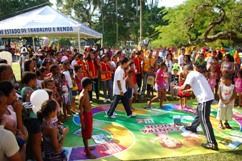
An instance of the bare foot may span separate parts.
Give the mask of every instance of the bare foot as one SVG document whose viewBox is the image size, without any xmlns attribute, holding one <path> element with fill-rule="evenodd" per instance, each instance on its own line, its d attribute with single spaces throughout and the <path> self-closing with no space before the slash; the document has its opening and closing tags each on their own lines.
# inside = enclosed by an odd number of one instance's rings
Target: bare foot
<svg viewBox="0 0 242 161">
<path fill-rule="evenodd" d="M 96 159 L 96 156 L 95 156 L 91 153 L 85 155 L 90 159 Z"/>
<path fill-rule="evenodd" d="M 131 107 L 131 111 L 135 111 L 135 108 Z"/>
<path fill-rule="evenodd" d="M 97 149 L 94 147 L 89 147 L 90 152 L 91 151 Z M 85 152 L 86 152 L 85 148 L 84 151 Z"/>
<path fill-rule="evenodd" d="M 182 109 L 183 108 L 182 105 L 179 105 L 179 108 Z"/>
</svg>

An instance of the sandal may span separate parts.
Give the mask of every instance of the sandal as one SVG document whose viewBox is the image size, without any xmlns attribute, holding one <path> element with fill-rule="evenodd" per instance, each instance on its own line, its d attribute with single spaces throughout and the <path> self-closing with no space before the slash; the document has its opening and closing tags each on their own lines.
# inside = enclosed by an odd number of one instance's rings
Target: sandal
<svg viewBox="0 0 242 161">
<path fill-rule="evenodd" d="M 229 129 L 233 129 L 232 128 L 228 123 L 224 123 L 225 127 L 225 128 Z"/>
<path fill-rule="evenodd" d="M 219 126 L 220 129 L 225 129 L 222 123 L 220 123 Z"/>
</svg>

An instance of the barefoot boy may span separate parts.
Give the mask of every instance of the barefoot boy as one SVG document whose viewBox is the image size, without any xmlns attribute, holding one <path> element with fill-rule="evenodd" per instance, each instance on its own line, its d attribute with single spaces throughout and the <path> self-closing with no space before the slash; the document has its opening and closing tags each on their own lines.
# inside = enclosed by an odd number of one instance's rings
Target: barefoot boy
<svg viewBox="0 0 242 161">
<path fill-rule="evenodd" d="M 125 79 L 127 87 L 127 91 L 129 100 L 129 104 L 132 111 L 136 110 L 135 109 L 134 107 L 133 109 L 132 102 L 133 95 L 134 85 L 135 87 L 133 80 L 133 72 L 130 68 L 128 71 L 128 74 Z"/>
<path fill-rule="evenodd" d="M 94 149 L 88 147 L 88 139 L 91 139 L 92 135 L 92 129 L 93 119 L 91 110 L 91 106 L 88 92 L 92 90 L 92 81 L 90 78 L 86 77 L 84 77 L 81 82 L 83 89 L 79 97 L 79 107 L 80 113 L 79 111 L 80 120 L 82 131 L 82 135 L 85 148 L 86 156 L 90 159 L 95 159 L 96 157 L 90 151 Z"/>
</svg>

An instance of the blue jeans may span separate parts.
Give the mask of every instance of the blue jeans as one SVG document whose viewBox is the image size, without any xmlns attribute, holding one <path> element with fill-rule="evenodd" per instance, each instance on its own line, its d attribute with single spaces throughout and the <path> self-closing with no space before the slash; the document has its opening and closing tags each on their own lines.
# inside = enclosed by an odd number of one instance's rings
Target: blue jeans
<svg viewBox="0 0 242 161">
<path fill-rule="evenodd" d="M 128 95 L 126 91 L 124 94 L 124 96 L 118 95 L 114 95 L 114 100 L 111 104 L 107 114 L 109 115 L 107 116 L 112 116 L 120 100 L 121 100 L 122 103 L 124 107 L 128 117 L 130 115 L 132 114 L 131 108 L 130 110 Z"/>
<path fill-rule="evenodd" d="M 107 93 L 107 88 L 109 92 L 109 96 L 110 100 L 113 100 L 113 84 L 112 80 L 107 80 L 105 81 L 101 81 L 104 94 L 105 99 L 107 99 L 108 98 Z"/>
</svg>

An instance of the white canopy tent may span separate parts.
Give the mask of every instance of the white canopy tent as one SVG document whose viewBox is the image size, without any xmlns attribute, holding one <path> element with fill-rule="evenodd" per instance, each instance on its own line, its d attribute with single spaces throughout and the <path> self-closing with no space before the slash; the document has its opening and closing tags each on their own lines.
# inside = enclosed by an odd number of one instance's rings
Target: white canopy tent
<svg viewBox="0 0 242 161">
<path fill-rule="evenodd" d="M 36 36 L 41 37 L 45 36 L 46 37 L 56 37 L 60 38 L 65 37 L 65 38 L 78 37 L 78 44 L 80 50 L 80 38 L 100 38 L 102 43 L 103 35 L 100 33 L 81 23 L 72 19 L 66 15 L 60 12 L 55 10 L 49 6 L 45 6 L 19 15 L 0 21 L 0 38 L 24 37 L 30 37 L 34 38 Z"/>
</svg>

